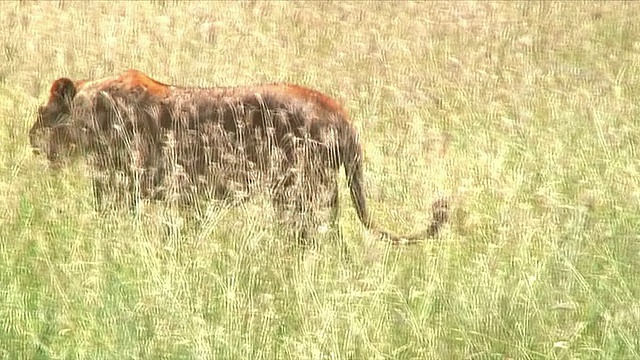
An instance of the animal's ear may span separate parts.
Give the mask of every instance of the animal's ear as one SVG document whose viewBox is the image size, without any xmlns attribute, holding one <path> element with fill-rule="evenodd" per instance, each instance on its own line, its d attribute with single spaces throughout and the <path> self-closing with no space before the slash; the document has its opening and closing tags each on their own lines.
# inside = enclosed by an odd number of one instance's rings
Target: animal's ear
<svg viewBox="0 0 640 360">
<path fill-rule="evenodd" d="M 53 101 L 69 100 L 74 98 L 77 92 L 77 89 L 75 84 L 71 79 L 67 78 L 60 78 L 53 82 L 50 92 L 50 102 Z"/>
</svg>

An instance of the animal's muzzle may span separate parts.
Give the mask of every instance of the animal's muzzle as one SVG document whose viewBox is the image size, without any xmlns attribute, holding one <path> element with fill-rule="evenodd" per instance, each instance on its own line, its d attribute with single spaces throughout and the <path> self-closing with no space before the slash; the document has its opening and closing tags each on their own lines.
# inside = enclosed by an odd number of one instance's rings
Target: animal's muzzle
<svg viewBox="0 0 640 360">
<path fill-rule="evenodd" d="M 29 139 L 29 143 L 31 147 L 32 151 L 34 155 L 39 155 L 43 153 L 43 152 L 39 145 L 38 138 L 39 138 L 38 133 L 38 132 L 40 128 L 41 127 L 33 126 L 30 130 L 28 134 Z"/>
</svg>

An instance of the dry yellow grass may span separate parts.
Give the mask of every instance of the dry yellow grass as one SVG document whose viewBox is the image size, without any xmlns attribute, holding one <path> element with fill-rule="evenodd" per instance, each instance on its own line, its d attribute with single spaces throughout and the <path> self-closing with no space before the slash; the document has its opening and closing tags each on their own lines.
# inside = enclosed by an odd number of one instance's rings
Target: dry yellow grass
<svg viewBox="0 0 640 360">
<path fill-rule="evenodd" d="M 479 359 L 632 359 L 640 357 L 639 254 L 638 125 L 640 4 L 630 2 L 102 2 L 0 2 L 0 290 L 0 358 L 112 358 Z M 164 82 L 207 86 L 289 81 L 316 88 L 344 102 L 365 143 L 367 183 L 372 210 L 383 226 L 402 233 L 429 221 L 429 203 L 442 192 L 455 198 L 454 220 L 440 238 L 412 248 L 393 248 L 368 238 L 356 219 L 343 182 L 341 232 L 322 236 L 317 253 L 296 247 L 272 225 L 270 209 L 257 201 L 243 209 L 204 209 L 200 215 L 185 219 L 174 209 L 155 205 L 136 218 L 125 212 L 95 213 L 82 162 L 57 173 L 47 171 L 45 160 L 31 156 L 26 133 L 52 81 L 61 76 L 95 78 L 131 68 L 139 69 Z"/>
</svg>

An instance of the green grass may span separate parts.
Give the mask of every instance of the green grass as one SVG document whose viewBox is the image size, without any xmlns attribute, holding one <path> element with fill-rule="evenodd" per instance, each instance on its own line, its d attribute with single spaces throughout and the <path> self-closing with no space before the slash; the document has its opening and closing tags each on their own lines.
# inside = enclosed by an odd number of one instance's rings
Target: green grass
<svg viewBox="0 0 640 360">
<path fill-rule="evenodd" d="M 640 166 L 635 151 L 640 141 L 640 39 L 640 6 L 633 2 L 395 2 L 251 2 L 0 2 L 0 345 L 0 359 L 630 359 L 640 359 L 640 205 Z M 453 219 L 441 236 L 414 247 L 392 247 L 369 236 L 359 224 L 341 179 L 341 239 L 334 231 L 320 237 L 318 250 L 303 249 L 273 226 L 272 208 L 257 199 L 242 209 L 207 209 L 201 217 L 189 218 L 169 207 L 147 206 L 139 218 L 120 210 L 101 215 L 93 211 L 90 184 L 82 161 L 56 173 L 29 150 L 27 133 L 52 81 L 61 76 L 92 78 L 110 75 L 134 67 L 163 82 L 210 86 L 286 81 L 312 86 L 344 102 L 365 143 L 367 188 L 372 210 L 381 225 L 401 233 L 428 224 L 430 202 L 442 193 L 454 197 Z"/>
</svg>

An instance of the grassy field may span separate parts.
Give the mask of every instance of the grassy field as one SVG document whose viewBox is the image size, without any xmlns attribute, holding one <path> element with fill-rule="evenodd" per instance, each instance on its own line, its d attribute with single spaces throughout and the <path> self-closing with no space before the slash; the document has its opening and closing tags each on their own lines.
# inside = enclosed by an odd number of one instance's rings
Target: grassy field
<svg viewBox="0 0 640 360">
<path fill-rule="evenodd" d="M 635 153 L 640 139 L 640 3 L 588 2 L 188 2 L 22 2 L 0 2 L 0 359 L 640 359 L 640 164 Z M 365 144 L 367 187 L 372 211 L 380 224 L 399 233 L 428 225 L 430 202 L 442 193 L 454 198 L 452 220 L 440 237 L 412 247 L 394 247 L 376 240 L 359 225 L 342 178 L 340 231 L 319 236 L 317 249 L 302 248 L 274 227 L 272 209 L 257 199 L 241 209 L 210 209 L 191 219 L 169 207 L 148 206 L 138 218 L 124 211 L 93 212 L 90 184 L 82 161 L 59 172 L 48 171 L 45 159 L 33 156 L 26 138 L 38 105 L 44 102 L 51 82 L 60 76 L 93 78 L 110 75 L 132 67 L 164 82 L 208 86 L 284 81 L 308 85 L 339 99 L 348 108 Z"/>
</svg>

